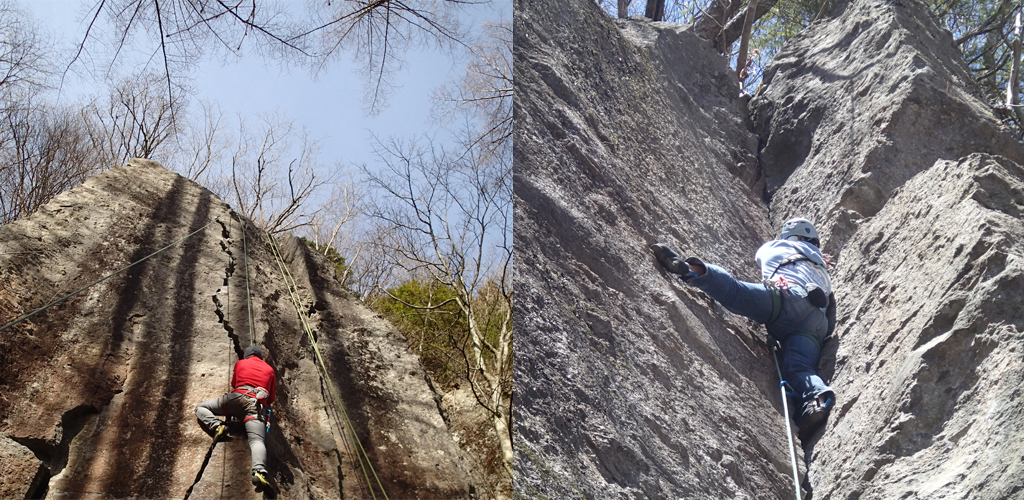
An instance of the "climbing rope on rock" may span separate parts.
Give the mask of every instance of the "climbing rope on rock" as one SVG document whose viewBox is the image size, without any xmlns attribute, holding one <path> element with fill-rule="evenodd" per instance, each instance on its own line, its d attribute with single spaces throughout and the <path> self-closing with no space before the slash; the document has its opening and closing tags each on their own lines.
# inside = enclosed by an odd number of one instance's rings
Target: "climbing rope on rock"
<svg viewBox="0 0 1024 500">
<path fill-rule="evenodd" d="M 246 238 L 247 226 L 241 219 L 240 215 L 236 212 L 235 214 L 238 221 L 241 226 L 243 245 L 243 261 L 245 273 L 247 310 L 247 320 L 249 329 L 250 345 L 255 345 L 256 342 L 255 337 L 253 323 L 253 318 L 251 302 L 251 297 L 249 277 L 248 267 L 247 248 Z"/>
<path fill-rule="evenodd" d="M 358 451 L 355 453 L 359 462 L 368 488 L 373 499 L 378 498 L 370 479 L 371 474 L 382 497 L 387 500 L 387 495 L 370 461 L 367 453 L 358 437 L 342 403 L 339 392 L 335 388 L 324 361 L 315 336 L 307 320 L 298 292 L 295 280 L 286 265 L 274 238 L 268 231 L 266 235 L 284 281 L 303 328 L 306 333 L 321 372 L 321 378 L 325 380 L 332 395 L 338 412 L 344 421 L 340 428 L 348 429 L 352 441 L 356 444 Z"/>
<path fill-rule="evenodd" d="M 52 307 L 63 302 L 73 296 L 118 274 L 157 255 L 191 237 L 201 232 L 214 223 L 219 221 L 220 215 L 217 218 L 193 232 L 188 234 L 150 254 L 124 267 L 66 295 L 56 300 L 49 303 L 42 307 L 22 316 L 15 320 L 1 327 L 0 332 L 16 325 L 27 319 Z"/>
<path fill-rule="evenodd" d="M 787 438 L 787 442 L 792 464 L 796 499 L 801 500 L 801 491 L 798 468 L 796 457 L 794 440 L 790 420 L 790 416 L 788 410 L 788 397 L 786 391 L 787 384 L 782 376 L 777 357 L 777 349 L 779 345 L 778 341 L 769 336 L 769 348 L 780 382 L 780 387 L 784 412 L 784 417 L 786 425 Z"/>
</svg>

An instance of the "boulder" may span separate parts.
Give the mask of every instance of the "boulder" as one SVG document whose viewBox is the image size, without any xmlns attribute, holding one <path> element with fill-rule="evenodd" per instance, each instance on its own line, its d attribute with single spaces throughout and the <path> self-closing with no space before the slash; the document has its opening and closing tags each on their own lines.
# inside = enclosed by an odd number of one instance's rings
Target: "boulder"
<svg viewBox="0 0 1024 500">
<path fill-rule="evenodd" d="M 999 156 L 975 154 L 957 161 L 942 161 L 909 180 L 874 217 L 863 224 L 845 248 L 835 276 L 840 314 L 834 360 L 826 359 L 825 367 L 832 369 L 839 404 L 821 438 L 806 447 L 815 499 L 868 498 L 1002 499 L 1019 497 L 1024 488 L 1024 456 L 1018 444 L 1024 439 L 1024 401 L 1019 396 L 1024 383 L 1024 233 L 1024 167 Z"/>
<path fill-rule="evenodd" d="M 951 37 L 921 2 L 872 0 L 839 4 L 828 20 L 817 23 L 791 39 L 766 71 L 765 82 L 750 105 L 764 146 L 761 155 L 774 223 L 794 213 L 819 221 L 824 245 L 838 260 L 833 276 L 839 315 L 836 339 L 825 346 L 821 368 L 836 389 L 838 405 L 822 435 L 805 444 L 810 486 L 816 498 L 1011 498 L 1024 487 L 1019 475 L 1021 455 L 1003 445 L 1022 424 L 1013 394 L 1020 389 L 1020 335 L 1018 243 L 1021 238 L 1020 210 L 1024 145 L 1006 130 L 973 83 Z"/>
<path fill-rule="evenodd" d="M 60 195 L 28 217 L 0 228 L 0 323 L 4 324 L 81 288 L 79 292 L 0 333 L 0 479 L 0 496 L 24 498 L 248 498 L 253 496 L 248 445 L 243 429 L 234 424 L 227 440 L 214 446 L 193 415 L 196 404 L 230 391 L 231 367 L 250 343 L 260 344 L 277 375 L 277 392 L 267 442 L 271 483 L 280 498 L 360 498 L 382 489 L 392 498 L 447 498 L 472 496 L 474 463 L 454 444 L 417 360 L 396 330 L 322 276 L 334 269 L 294 238 L 280 238 L 287 265 L 279 267 L 271 240 L 210 191 L 148 160 L 134 160 L 126 167 L 109 170 Z M 297 311 L 312 317 L 312 332 L 348 418 L 341 416 Z M 298 285 L 295 302 L 288 291 L 285 275 L 294 275 Z"/>
</svg>

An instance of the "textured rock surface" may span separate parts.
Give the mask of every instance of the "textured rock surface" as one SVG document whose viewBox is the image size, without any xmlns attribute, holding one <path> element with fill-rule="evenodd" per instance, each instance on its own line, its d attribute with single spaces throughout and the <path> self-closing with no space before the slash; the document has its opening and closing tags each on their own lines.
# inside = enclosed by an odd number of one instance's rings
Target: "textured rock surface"
<svg viewBox="0 0 1024 500">
<path fill-rule="evenodd" d="M 765 142 L 761 158 L 769 188 L 779 185 L 770 203 L 776 222 L 790 213 L 802 213 L 822 222 L 825 247 L 839 254 L 834 279 L 839 305 L 838 341 L 826 347 L 822 368 L 833 375 L 840 405 L 820 441 L 806 446 L 814 498 L 1019 498 L 1024 454 L 1019 450 L 1021 418 L 1021 258 L 1024 146 L 1002 130 L 994 115 L 978 98 L 947 32 L 937 27 L 934 18 L 917 0 L 897 2 L 865 1 L 838 6 L 835 19 L 816 25 L 794 38 L 768 72 L 767 84 L 751 103 Z M 797 145 L 772 146 L 809 140 L 805 157 Z"/>
<path fill-rule="evenodd" d="M 516 329 L 516 493 L 523 498 L 793 498 L 773 368 L 757 328 L 661 274 L 645 246 L 660 239 L 753 279 L 752 252 L 787 216 L 803 215 L 820 222 L 826 250 L 832 254 L 840 320 L 835 340 L 826 344 L 821 369 L 837 391 L 839 404 L 823 432 L 804 442 L 805 485 L 816 499 L 998 499 L 1024 496 L 1021 408 L 1024 275 L 1024 150 L 978 97 L 949 36 L 916 0 L 847 2 L 786 45 L 750 105 L 750 123 L 722 61 L 682 27 L 657 23 L 611 21 L 589 2 L 515 2 L 515 145 Z M 760 164 L 751 163 L 750 129 L 760 135 Z"/>
<path fill-rule="evenodd" d="M 1024 383 L 1024 223 L 1024 168 L 1001 157 L 977 154 L 958 161 L 942 161 L 908 181 L 877 215 L 863 225 L 847 245 L 837 271 L 842 309 L 834 374 L 840 403 L 822 439 L 808 449 L 815 498 L 892 498 L 993 499 L 1020 498 L 1024 489 L 1024 422 L 1021 393 Z"/>
<path fill-rule="evenodd" d="M 879 1 L 840 2 L 832 13 L 835 18 L 816 23 L 789 41 L 766 70 L 762 84 L 750 105 L 763 147 L 760 158 L 771 199 L 773 228 L 779 226 L 791 213 L 813 214 L 827 252 L 838 252 L 863 220 L 879 212 L 896 188 L 940 159 L 955 160 L 974 152 L 1000 153 L 1022 164 L 1024 153 L 982 99 L 948 31 L 939 27 L 933 14 L 917 0 L 895 2 Z"/>
<path fill-rule="evenodd" d="M 201 431 L 192 412 L 197 403 L 229 391 L 230 369 L 249 341 L 242 228 L 228 206 L 210 192 L 152 162 L 134 160 L 130 166 L 106 172 L 61 195 L 29 217 L 0 228 L 0 321 L 6 322 L 139 259 L 191 232 L 196 234 L 164 252 L 0 334 L 0 497 L 67 498 L 101 497 L 182 498 L 191 487 L 193 498 L 250 498 L 248 443 L 239 428 L 226 443 L 216 445 L 205 469 L 201 469 L 211 438 Z M 293 240 L 281 245 L 300 284 L 303 308 L 313 312 L 320 345 L 354 426 L 390 498 L 450 498 L 470 495 L 472 464 L 453 443 L 418 364 L 395 330 L 322 278 L 324 264 Z M 352 441 L 345 441 L 311 351 L 266 240 L 251 227 L 245 234 L 253 312 L 252 336 L 265 348 L 278 376 L 278 399 L 267 444 L 272 458 L 268 466 L 281 498 L 364 498 L 369 496 Z"/>
<path fill-rule="evenodd" d="M 755 280 L 754 251 L 769 234 L 767 208 L 756 191 L 755 144 L 734 76 L 715 52 L 692 33 L 668 24 L 628 21 L 616 24 L 588 0 L 515 2 L 514 27 L 515 114 L 514 185 L 516 263 L 515 491 L 526 498 L 782 498 L 793 487 L 774 370 L 757 326 L 721 310 L 701 294 L 660 271 L 647 246 L 663 240 L 733 270 L 739 276 Z"/>
</svg>

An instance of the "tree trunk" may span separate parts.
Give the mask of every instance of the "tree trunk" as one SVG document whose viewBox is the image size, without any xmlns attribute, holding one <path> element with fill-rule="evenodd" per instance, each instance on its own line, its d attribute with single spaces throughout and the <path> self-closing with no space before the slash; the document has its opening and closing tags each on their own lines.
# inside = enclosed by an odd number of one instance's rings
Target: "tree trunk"
<svg viewBox="0 0 1024 500">
<path fill-rule="evenodd" d="M 618 0 L 617 5 L 618 9 L 617 14 L 619 19 L 624 19 L 628 17 L 628 7 L 630 3 L 630 0 Z"/>
<path fill-rule="evenodd" d="M 499 409 L 499 413 L 493 416 L 493 423 L 499 440 L 503 465 L 511 478 L 514 474 L 512 466 L 513 456 L 513 446 L 511 436 L 508 426 L 510 421 L 504 413 L 504 407 L 499 394 L 491 400 Z"/>
<path fill-rule="evenodd" d="M 741 37 L 745 19 L 745 13 L 739 12 L 743 5 L 742 0 L 715 0 L 705 14 L 701 15 L 695 22 L 695 31 L 703 38 L 711 40 L 720 53 L 726 53 L 733 42 Z M 754 23 L 770 11 L 776 4 L 778 0 L 763 0 L 758 2 L 754 16 Z"/>
<path fill-rule="evenodd" d="M 1021 48 L 1021 14 L 1019 11 L 1016 15 L 1015 26 L 1012 44 L 1012 51 L 1011 68 L 1007 86 L 1007 91 L 1006 104 L 1009 107 L 1019 104 L 1018 89 L 1018 82 Z"/>
<path fill-rule="evenodd" d="M 654 21 L 662 21 L 664 17 L 665 0 L 648 0 L 646 5 L 645 16 Z"/>
<path fill-rule="evenodd" d="M 472 305 L 472 295 L 464 285 L 459 288 L 457 302 L 468 320 L 468 326 L 473 354 L 473 360 L 467 360 L 472 372 L 476 372 L 482 377 L 485 387 L 479 388 L 480 382 L 474 380 L 475 375 L 470 375 L 469 380 L 478 403 L 491 413 L 493 425 L 500 445 L 502 465 L 511 477 L 513 476 L 513 450 L 508 415 L 511 408 L 511 401 L 508 401 L 507 408 L 502 388 L 502 375 L 505 371 L 506 363 L 511 362 L 511 330 L 504 325 L 500 331 L 497 347 L 487 343 L 477 321 Z M 494 358 L 493 365 L 486 364 L 484 354 L 485 348 Z M 506 325 L 511 326 L 512 303 L 509 303 Z"/>
<path fill-rule="evenodd" d="M 1020 109 L 1019 86 L 1019 72 L 1021 52 L 1021 11 L 1017 12 L 1015 21 L 1014 36 L 1012 44 L 1012 54 L 1010 74 L 1007 84 L 1007 99 L 1006 104 L 1016 118 L 1018 125 L 1024 128 L 1024 110 Z"/>
<path fill-rule="evenodd" d="M 738 56 L 737 57 L 736 67 L 737 75 L 742 87 L 746 78 L 747 56 L 752 29 L 752 25 L 755 19 L 755 12 L 758 4 L 758 0 L 749 0 L 745 18 Z"/>
</svg>

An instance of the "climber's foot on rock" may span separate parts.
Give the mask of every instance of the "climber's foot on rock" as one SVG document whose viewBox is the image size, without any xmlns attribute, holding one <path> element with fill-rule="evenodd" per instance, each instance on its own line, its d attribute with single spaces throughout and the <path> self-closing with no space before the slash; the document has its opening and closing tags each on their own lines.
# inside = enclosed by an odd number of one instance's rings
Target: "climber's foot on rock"
<svg viewBox="0 0 1024 500">
<path fill-rule="evenodd" d="M 668 271 L 681 276 L 684 281 L 703 274 L 706 272 L 706 267 L 700 259 L 695 257 L 691 257 L 684 260 L 674 251 L 666 245 L 661 243 L 656 243 L 650 247 L 659 263 Z"/>
</svg>

